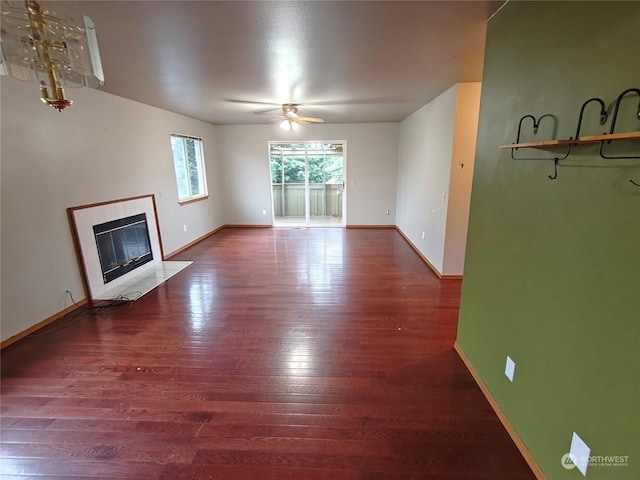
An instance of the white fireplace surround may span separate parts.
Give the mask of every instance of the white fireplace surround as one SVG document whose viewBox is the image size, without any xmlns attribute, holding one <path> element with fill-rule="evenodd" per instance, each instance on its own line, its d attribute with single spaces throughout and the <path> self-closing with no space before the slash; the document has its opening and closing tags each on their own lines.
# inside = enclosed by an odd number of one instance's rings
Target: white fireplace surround
<svg viewBox="0 0 640 480">
<path fill-rule="evenodd" d="M 71 208 L 69 210 L 76 237 L 90 299 L 95 300 L 108 300 L 121 298 L 136 299 L 150 291 L 192 263 L 181 261 L 164 261 L 160 240 L 154 201 L 152 194 L 140 197 Z M 135 215 L 145 213 L 146 217 L 149 237 L 153 260 L 105 284 L 99 258 L 93 227 L 107 222 Z"/>
</svg>

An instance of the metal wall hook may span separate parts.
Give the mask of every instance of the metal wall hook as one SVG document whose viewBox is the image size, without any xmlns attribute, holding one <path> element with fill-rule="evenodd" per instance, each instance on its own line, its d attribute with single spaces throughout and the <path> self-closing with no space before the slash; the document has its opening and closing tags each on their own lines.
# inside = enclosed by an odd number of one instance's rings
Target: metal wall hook
<svg viewBox="0 0 640 480">
<path fill-rule="evenodd" d="M 554 180 L 557 178 L 558 174 L 558 163 L 559 159 L 557 158 L 558 157 L 554 158 L 554 174 L 552 175 L 548 175 L 548 178 L 552 180 Z"/>
<path fill-rule="evenodd" d="M 635 93 L 640 97 L 640 88 L 629 88 L 621 93 L 616 100 L 613 112 L 611 125 L 609 135 L 614 134 L 619 108 L 622 100 L 628 93 Z M 612 140 L 600 141 L 600 147 L 599 152 L 601 157 L 605 159 L 636 159 L 640 158 L 640 155 L 607 155 L 604 151 L 605 144 L 610 144 Z M 637 113 L 637 117 L 640 121 L 640 98 L 639 100 Z"/>
<path fill-rule="evenodd" d="M 623 98 L 629 93 L 636 93 L 640 98 L 640 89 L 636 88 L 629 88 L 621 93 L 618 97 L 615 104 L 612 121 L 610 129 L 609 134 L 613 134 L 615 130 L 615 127 L 619 110 L 620 104 Z M 639 100 L 636 116 L 640 121 L 640 102 Z"/>
<path fill-rule="evenodd" d="M 605 144 L 609 144 L 612 140 L 604 141 L 604 140 L 600 142 L 600 146 L 599 153 L 602 158 L 607 159 L 636 159 L 640 158 L 640 156 L 638 155 L 626 155 L 614 156 L 608 155 L 604 152 L 604 148 Z"/>
<path fill-rule="evenodd" d="M 529 118 L 532 120 L 533 124 L 533 131 L 534 135 L 536 135 L 538 131 L 539 123 L 537 119 L 532 115 L 529 114 L 522 117 L 519 122 L 516 143 L 520 143 L 520 139 L 522 124 L 525 119 Z"/>
<path fill-rule="evenodd" d="M 537 118 L 533 115 L 529 114 L 523 116 L 519 119 L 516 142 L 512 144 L 499 145 L 501 149 L 510 149 L 512 160 L 554 160 L 554 172 L 547 177 L 552 180 L 557 179 L 559 162 L 566 159 L 570 154 L 573 147 L 578 147 L 585 144 L 600 143 L 599 152 L 601 157 L 607 159 L 639 159 L 640 155 L 630 155 L 608 156 L 604 150 L 606 144 L 610 144 L 614 140 L 631 141 L 640 139 L 639 131 L 623 132 L 614 134 L 621 103 L 625 96 L 636 93 L 640 98 L 640 88 L 629 88 L 621 93 L 616 100 L 611 115 L 607 110 L 605 102 L 600 98 L 594 97 L 587 100 L 581 105 L 575 138 L 557 139 L 557 118 L 552 114 L 546 114 Z M 579 138 L 586 107 L 593 102 L 600 104 L 600 116 L 599 121 L 601 125 L 606 124 L 607 120 L 612 117 L 609 133 Z M 521 142 L 522 126 L 526 119 L 530 119 L 533 125 L 533 134 L 537 135 L 541 122 L 546 117 L 551 117 L 555 122 L 551 139 L 542 141 L 530 141 Z M 549 152 L 547 157 L 537 156 L 517 158 L 516 154 L 520 148 L 530 151 L 540 149 Z M 629 181 L 635 186 L 640 187 L 640 183 L 630 179 Z M 640 100 L 636 115 L 640 121 Z M 566 148 L 565 152 L 558 152 L 562 148 Z M 634 154 L 638 150 L 633 149 Z"/>
<path fill-rule="evenodd" d="M 572 149 L 573 144 L 566 144 L 566 151 L 560 156 L 554 158 L 550 157 L 524 157 L 520 158 L 515 155 L 515 153 L 518 149 L 518 147 L 511 148 L 511 156 L 512 160 L 543 160 L 541 161 L 548 160 L 546 161 L 553 160 L 558 161 L 565 160 L 569 156 Z"/>
<path fill-rule="evenodd" d="M 595 102 L 599 103 L 601 107 L 600 118 L 600 125 L 605 125 L 608 115 L 606 108 L 605 103 L 601 98 L 594 97 L 584 102 L 580 110 L 579 118 L 576 133 L 574 138 L 577 140 L 579 137 L 582 122 L 585 109 L 587 105 L 591 102 Z"/>
</svg>

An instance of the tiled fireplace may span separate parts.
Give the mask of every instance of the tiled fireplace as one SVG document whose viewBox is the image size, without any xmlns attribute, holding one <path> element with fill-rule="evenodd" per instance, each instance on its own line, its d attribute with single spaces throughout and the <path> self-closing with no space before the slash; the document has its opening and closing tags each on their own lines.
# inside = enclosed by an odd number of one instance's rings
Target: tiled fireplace
<svg viewBox="0 0 640 480">
<path fill-rule="evenodd" d="M 70 208 L 68 210 L 90 299 L 98 300 L 119 298 L 123 296 L 133 299 L 143 295 L 186 267 L 192 262 L 164 262 L 153 195 L 144 196 Z"/>
</svg>

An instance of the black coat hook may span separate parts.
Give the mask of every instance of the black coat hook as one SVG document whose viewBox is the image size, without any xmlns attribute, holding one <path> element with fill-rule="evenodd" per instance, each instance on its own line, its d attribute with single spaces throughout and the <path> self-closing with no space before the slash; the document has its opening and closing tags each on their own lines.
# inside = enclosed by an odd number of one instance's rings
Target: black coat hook
<svg viewBox="0 0 640 480">
<path fill-rule="evenodd" d="M 520 143 L 520 139 L 522 124 L 525 119 L 529 118 L 532 120 L 533 124 L 533 131 L 534 135 L 536 135 L 538 131 L 539 123 L 537 119 L 532 115 L 529 114 L 522 117 L 519 122 L 516 143 Z"/>
<path fill-rule="evenodd" d="M 613 112 L 611 125 L 609 133 L 610 135 L 615 133 L 615 128 L 620 106 L 622 100 L 627 94 L 632 93 L 636 94 L 640 97 L 640 88 L 629 88 L 621 93 L 616 100 Z M 640 158 L 640 155 L 609 155 L 604 152 L 605 144 L 610 144 L 612 140 L 600 141 L 600 148 L 599 152 L 601 157 L 607 159 L 636 159 Z M 640 121 L 640 102 L 639 100 L 636 116 Z"/>
<path fill-rule="evenodd" d="M 640 187 L 640 183 L 636 183 L 634 180 L 630 179 L 629 182 L 638 187 Z"/>
<path fill-rule="evenodd" d="M 558 174 L 558 164 L 559 158 L 557 157 L 555 158 L 554 159 L 554 174 L 552 175 L 548 175 L 548 178 L 552 180 L 554 180 L 557 178 Z"/>
<path fill-rule="evenodd" d="M 599 98 L 594 97 L 584 102 L 580 110 L 579 118 L 576 133 L 574 138 L 577 140 L 579 137 L 584 112 L 587 105 L 591 102 L 595 102 L 599 103 L 601 107 L 600 118 L 600 124 L 603 125 L 605 124 L 608 116 L 605 104 L 603 100 Z"/>
<path fill-rule="evenodd" d="M 620 104 L 623 98 L 629 93 L 636 93 L 640 98 L 640 89 L 636 88 L 629 88 L 621 93 L 617 99 L 615 104 L 612 121 L 609 134 L 614 134 Z M 636 115 L 639 120 L 640 118 L 640 100 L 638 106 Z"/>
</svg>

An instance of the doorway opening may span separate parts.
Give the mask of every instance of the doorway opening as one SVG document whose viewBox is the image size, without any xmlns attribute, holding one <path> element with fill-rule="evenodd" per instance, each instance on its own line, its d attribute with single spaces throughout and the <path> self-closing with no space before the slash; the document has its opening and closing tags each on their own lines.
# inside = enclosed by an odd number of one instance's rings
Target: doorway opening
<svg viewBox="0 0 640 480">
<path fill-rule="evenodd" d="M 344 189 L 345 142 L 269 142 L 269 157 L 271 174 L 273 226 L 345 226 L 346 201 Z"/>
</svg>

